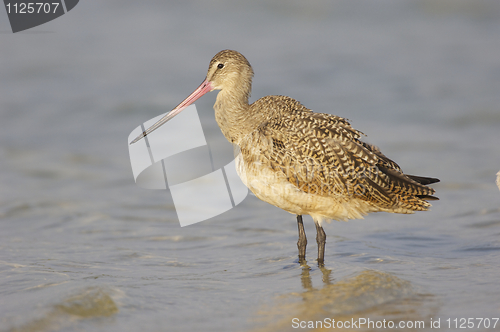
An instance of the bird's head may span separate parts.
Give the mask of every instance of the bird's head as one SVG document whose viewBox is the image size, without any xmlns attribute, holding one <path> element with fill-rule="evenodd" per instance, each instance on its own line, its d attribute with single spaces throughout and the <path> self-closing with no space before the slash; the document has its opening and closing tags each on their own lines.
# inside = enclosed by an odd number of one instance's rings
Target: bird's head
<svg viewBox="0 0 500 332">
<path fill-rule="evenodd" d="M 133 140 L 130 145 L 138 141 L 167 122 L 202 96 L 208 92 L 215 90 L 221 90 L 243 96 L 248 100 L 248 96 L 251 88 L 251 82 L 253 75 L 253 71 L 247 59 L 239 52 L 231 50 L 223 50 L 216 54 L 210 62 L 209 68 L 205 79 L 198 88 L 176 107 L 161 119 Z"/>
</svg>

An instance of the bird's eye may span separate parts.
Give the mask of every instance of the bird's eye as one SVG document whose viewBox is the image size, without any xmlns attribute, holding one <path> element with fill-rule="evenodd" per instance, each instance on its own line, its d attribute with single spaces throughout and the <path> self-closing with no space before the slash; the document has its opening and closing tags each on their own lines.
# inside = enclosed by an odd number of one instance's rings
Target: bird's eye
<svg viewBox="0 0 500 332">
<path fill-rule="evenodd" d="M 220 63 L 219 63 L 217 67 L 220 69 L 222 69 L 224 66 L 224 64 Z"/>
</svg>

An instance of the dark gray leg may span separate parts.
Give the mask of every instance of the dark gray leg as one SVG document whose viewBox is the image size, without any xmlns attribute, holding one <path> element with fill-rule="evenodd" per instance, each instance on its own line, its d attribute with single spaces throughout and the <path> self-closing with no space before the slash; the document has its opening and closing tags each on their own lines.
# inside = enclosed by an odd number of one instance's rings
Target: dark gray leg
<svg viewBox="0 0 500 332">
<path fill-rule="evenodd" d="M 317 235 L 316 239 L 318 246 L 318 265 L 319 265 L 323 266 L 324 262 L 324 255 L 326 239 L 326 235 L 323 229 L 315 219 L 316 231 L 317 229 Z"/>
<path fill-rule="evenodd" d="M 307 244 L 307 240 L 303 224 L 302 215 L 297 215 L 298 230 L 299 234 L 299 238 L 297 244 L 299 252 L 299 263 L 302 264 L 305 260 L 306 248 Z"/>
</svg>

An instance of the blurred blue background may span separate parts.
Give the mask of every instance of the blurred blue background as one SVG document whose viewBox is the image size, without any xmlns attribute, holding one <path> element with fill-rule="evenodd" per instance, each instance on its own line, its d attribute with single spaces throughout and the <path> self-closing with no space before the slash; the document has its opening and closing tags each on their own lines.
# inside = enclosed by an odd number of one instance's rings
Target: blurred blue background
<svg viewBox="0 0 500 332">
<path fill-rule="evenodd" d="M 500 258 L 500 193 L 494 182 L 500 163 L 500 1 L 490 0 L 325 1 L 122 1 L 81 1 L 70 13 L 36 28 L 12 34 L 5 10 L 0 13 L 0 331 L 159 331 L 282 331 L 293 330 L 291 318 L 309 319 L 366 317 L 395 320 L 442 318 L 500 317 L 498 277 Z M 176 106 L 203 81 L 211 57 L 223 49 L 236 49 L 247 57 L 256 72 L 251 101 L 272 93 L 291 96 L 312 110 L 344 116 L 407 173 L 441 178 L 435 187 L 440 198 L 429 212 L 406 215 L 373 214 L 361 220 L 326 225 L 327 243 L 324 270 L 315 266 L 314 225 L 307 219 L 309 264 L 302 268 L 297 262 L 297 234 L 295 217 L 250 196 L 235 209 L 205 222 L 180 229 L 169 192 L 145 190 L 135 186 L 129 161 L 127 136 L 139 124 Z M 213 115 L 214 92 L 195 102 L 218 168 L 232 159 L 232 149 L 220 133 Z"/>
</svg>

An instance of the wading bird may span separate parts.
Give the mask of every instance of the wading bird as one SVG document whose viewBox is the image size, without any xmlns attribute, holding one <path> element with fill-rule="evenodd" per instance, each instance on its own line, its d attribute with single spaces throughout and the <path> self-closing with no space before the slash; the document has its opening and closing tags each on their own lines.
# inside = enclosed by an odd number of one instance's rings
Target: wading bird
<svg viewBox="0 0 500 332">
<path fill-rule="evenodd" d="M 299 262 L 304 262 L 307 242 L 301 215 L 310 215 L 316 224 L 318 251 L 318 264 L 323 266 L 326 236 L 321 223 L 326 220 L 339 220 L 358 219 L 371 212 L 411 213 L 427 210 L 431 205 L 426 201 L 438 199 L 432 195 L 436 192 L 426 185 L 440 181 L 438 179 L 404 174 L 399 166 L 385 155 L 375 146 L 360 140 L 362 133 L 352 127 L 346 119 L 333 115 L 313 112 L 294 99 L 284 96 L 266 96 L 249 105 L 253 71 L 251 65 L 241 53 L 230 50 L 223 50 L 214 56 L 210 63 L 206 78 L 197 89 L 169 113 L 137 137 L 131 144 L 141 139 L 171 119 L 207 92 L 220 89 L 214 107 L 216 121 L 227 140 L 239 147 L 239 153 L 235 160 L 238 174 L 245 185 L 260 199 L 297 216 L 299 238 L 298 242 Z"/>
</svg>

